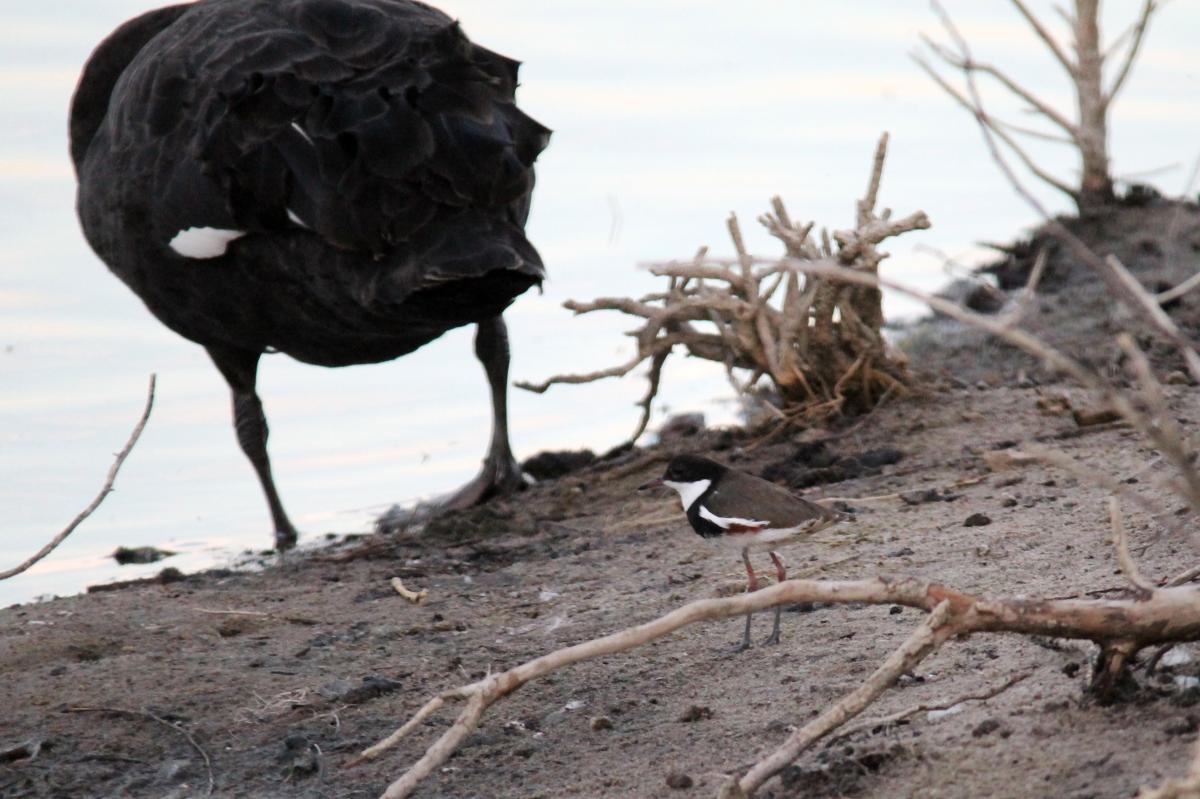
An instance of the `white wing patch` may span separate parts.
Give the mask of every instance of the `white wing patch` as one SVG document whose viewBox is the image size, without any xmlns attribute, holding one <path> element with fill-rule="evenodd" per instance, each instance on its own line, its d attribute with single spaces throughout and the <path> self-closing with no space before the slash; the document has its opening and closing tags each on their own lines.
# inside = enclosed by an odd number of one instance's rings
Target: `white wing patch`
<svg viewBox="0 0 1200 799">
<path fill-rule="evenodd" d="M 758 520 L 754 520 L 735 517 L 722 517 L 712 513 L 706 507 L 701 506 L 699 514 L 701 517 L 711 522 L 724 529 L 728 529 L 734 526 L 745 528 L 764 528 L 769 526 L 769 522 Z"/>
<path fill-rule="evenodd" d="M 246 231 L 242 231 L 207 227 L 189 227 L 176 234 L 169 243 L 170 248 L 179 255 L 194 259 L 211 259 L 224 255 L 230 242 L 246 235 Z"/>
<path fill-rule="evenodd" d="M 704 479 L 692 482 L 676 482 L 664 480 L 663 483 L 679 493 L 684 510 L 688 510 L 711 485 L 711 480 Z"/>
<path fill-rule="evenodd" d="M 307 133 L 300 125 L 298 122 L 292 121 L 291 126 L 294 130 L 300 134 L 309 145 L 313 144 L 311 137 Z"/>
<path fill-rule="evenodd" d="M 297 225 L 306 229 L 311 229 L 309 225 L 302 220 L 290 207 L 287 211 L 287 216 L 290 221 Z"/>
</svg>

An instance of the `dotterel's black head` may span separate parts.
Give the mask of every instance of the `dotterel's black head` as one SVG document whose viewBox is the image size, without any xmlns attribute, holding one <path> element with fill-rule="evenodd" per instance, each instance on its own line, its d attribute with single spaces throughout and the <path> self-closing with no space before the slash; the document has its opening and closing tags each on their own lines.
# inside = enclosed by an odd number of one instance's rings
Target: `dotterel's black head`
<svg viewBox="0 0 1200 799">
<path fill-rule="evenodd" d="M 705 457 L 689 454 L 674 456 L 669 462 L 663 478 L 663 482 L 684 483 L 693 483 L 705 480 L 714 482 L 729 470 L 726 466 Z"/>
</svg>

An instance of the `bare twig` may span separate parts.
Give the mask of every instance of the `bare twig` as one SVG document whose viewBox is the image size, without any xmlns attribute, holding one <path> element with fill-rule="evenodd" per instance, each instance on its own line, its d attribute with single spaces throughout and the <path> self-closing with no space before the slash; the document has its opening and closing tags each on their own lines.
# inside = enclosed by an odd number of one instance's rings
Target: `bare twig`
<svg viewBox="0 0 1200 799">
<path fill-rule="evenodd" d="M 1038 252 L 1026 284 L 1019 292 L 1013 301 L 1011 310 L 1002 317 L 1004 322 L 1010 327 L 1014 326 L 1019 322 L 1036 295 L 1036 290 L 1043 276 L 1048 259 L 1048 251 L 1047 247 L 1042 247 Z"/>
<path fill-rule="evenodd" d="M 153 373 L 150 377 L 146 403 L 142 414 L 124 447 L 117 454 L 100 491 L 90 504 L 79 513 L 70 523 L 39 551 L 22 563 L 5 571 L 0 571 L 0 580 L 7 579 L 25 571 L 45 557 L 64 541 L 73 531 L 97 509 L 111 491 L 120 468 L 132 450 L 145 427 L 152 409 L 154 398 L 156 377 Z"/>
<path fill-rule="evenodd" d="M 1144 38 L 1145 33 L 1152 15 L 1157 8 L 1156 0 L 1145 0 L 1142 11 L 1132 30 L 1132 39 L 1112 84 L 1105 96 L 1105 103 L 1111 103 L 1123 86 L 1130 72 Z"/>
<path fill-rule="evenodd" d="M 1076 66 L 1070 61 L 1062 48 L 1054 37 L 1025 5 L 1021 0 L 1012 0 L 1013 4 L 1026 20 L 1071 78 L 1076 77 Z"/>
<path fill-rule="evenodd" d="M 1153 592 L 1156 586 L 1145 578 L 1141 573 L 1129 552 L 1121 509 L 1120 500 L 1115 496 L 1111 496 L 1109 500 L 1110 521 L 1113 535 L 1113 543 L 1116 560 L 1123 574 L 1130 583 L 1143 591 Z"/>
<path fill-rule="evenodd" d="M 255 611 L 216 609 L 211 609 L 196 607 L 190 609 L 201 614 L 253 618 L 260 618 L 268 620 L 277 620 L 304 626 L 312 626 L 322 623 L 320 620 L 305 616 L 285 615 L 267 612 Z"/>
<path fill-rule="evenodd" d="M 936 711 L 948 710 L 969 701 L 984 701 L 998 696 L 1031 676 L 1035 672 L 1031 670 L 1018 673 L 997 686 L 979 691 L 971 692 L 945 701 L 918 704 L 889 715 L 864 721 L 839 731 L 827 741 L 827 745 L 867 730 L 873 730 L 890 726 L 920 713 Z"/>
<path fill-rule="evenodd" d="M 941 59 L 951 66 L 961 70 L 981 73 L 992 77 L 1016 96 L 1027 103 L 1032 109 L 1060 128 L 1073 140 L 1077 141 L 1079 134 L 1077 126 L 1046 102 L 1023 87 L 1001 70 L 993 65 L 975 61 L 968 55 L 957 54 L 939 45 L 928 37 L 922 36 L 923 40 L 932 52 L 936 53 Z"/>
<path fill-rule="evenodd" d="M 1138 382 L 1139 398 L 1147 409 L 1151 425 L 1149 430 L 1144 431 L 1168 461 L 1172 463 L 1182 481 L 1179 493 L 1188 500 L 1194 514 L 1200 515 L 1200 475 L 1193 467 L 1193 454 L 1189 449 L 1187 439 L 1181 427 L 1169 411 L 1163 389 L 1157 380 L 1146 356 L 1127 333 L 1117 335 L 1117 343 L 1127 358 L 1130 370 Z"/>
<path fill-rule="evenodd" d="M 1130 487 L 1128 483 L 1108 475 L 1094 465 L 1086 464 L 1062 452 L 1031 444 L 1026 446 L 1024 451 L 1047 465 L 1063 469 L 1079 478 L 1100 486 L 1114 495 L 1130 501 L 1156 517 L 1169 531 L 1183 539 L 1189 539 L 1200 550 L 1200 538 L 1187 526 L 1183 524 L 1161 505 Z M 1167 486 L 1168 490 L 1173 490 L 1173 486 Z"/>
<path fill-rule="evenodd" d="M 1154 296 L 1154 300 L 1161 306 L 1173 301 L 1185 295 L 1197 286 L 1200 286 L 1200 271 L 1173 287 Z"/>
<path fill-rule="evenodd" d="M 1200 575 L 1200 566 L 1194 566 L 1166 580 L 1163 585 L 1170 587 L 1183 585 L 1193 581 Z"/>
<path fill-rule="evenodd" d="M 997 121 L 946 81 L 929 63 L 919 56 L 914 55 L 913 59 L 936 83 L 960 105 L 974 116 L 981 125 L 986 127 L 1012 151 L 1032 174 L 1070 197 L 1074 198 L 1076 192 L 1073 188 L 1038 165 L 1013 136 L 1009 135 L 1004 124 Z"/>
<path fill-rule="evenodd" d="M 149 719 L 165 726 L 183 735 L 201 757 L 205 765 L 207 773 L 207 785 L 204 796 L 210 796 L 214 790 L 215 780 L 210 756 L 190 732 L 180 725 L 147 710 L 133 710 L 111 707 L 81 706 L 67 707 L 67 712 L 78 713 L 109 713 Z"/>
</svg>

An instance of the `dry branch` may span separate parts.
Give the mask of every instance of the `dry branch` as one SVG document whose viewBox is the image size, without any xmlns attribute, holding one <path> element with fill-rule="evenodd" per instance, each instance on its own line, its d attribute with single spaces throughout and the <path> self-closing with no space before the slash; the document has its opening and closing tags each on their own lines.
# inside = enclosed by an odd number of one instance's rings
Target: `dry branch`
<svg viewBox="0 0 1200 799">
<path fill-rule="evenodd" d="M 1200 513 L 1200 496 L 1193 493 L 1193 486 L 1200 487 L 1200 478 L 1193 467 L 1192 455 L 1179 431 L 1178 426 L 1161 405 L 1156 413 L 1143 410 L 1147 402 L 1138 400 L 1108 382 L 1098 373 L 1025 331 L 1011 328 L 1002 320 L 969 311 L 950 301 L 923 293 L 892 281 L 850 270 L 828 262 L 810 262 L 796 261 L 791 263 L 795 269 L 852 283 L 885 287 L 923 301 L 936 311 L 971 326 L 988 332 L 1040 359 L 1054 371 L 1067 375 L 1100 394 L 1101 400 L 1150 440 L 1177 469 L 1176 483 L 1181 487 L 1180 494 L 1188 501 L 1194 513 Z M 1155 390 L 1143 382 L 1143 392 Z"/>
<path fill-rule="evenodd" d="M 1066 73 L 1075 92 L 1073 116 L 1041 98 L 997 66 L 973 58 L 969 45 L 943 7 L 934 0 L 933 6 L 952 47 L 941 44 L 926 36 L 921 37 L 929 56 L 961 74 L 969 91 L 958 89 L 919 53 L 912 57 L 946 93 L 967 110 L 989 134 L 1003 143 L 1036 177 L 1071 197 L 1081 211 L 1103 206 L 1114 200 L 1107 139 L 1110 107 L 1126 81 L 1140 51 L 1151 18 L 1163 5 L 1155 0 L 1145 0 L 1138 18 L 1126 33 L 1113 42 L 1112 50 L 1127 40 L 1128 44 L 1106 89 L 1104 71 L 1107 54 L 1101 43 L 1098 0 L 1073 0 L 1071 11 L 1060 10 L 1069 30 L 1074 60 L 1046 25 L 1020 0 L 1011 0 L 1015 8 Z M 1061 139 L 1015 125 L 988 113 L 974 84 L 977 76 L 984 76 L 1022 103 L 1032 114 L 1051 123 L 1078 152 L 1081 166 L 1078 185 L 1069 185 L 1037 164 L 1013 133 L 1029 137 Z"/>
<path fill-rule="evenodd" d="M 85 508 L 61 531 L 49 542 L 36 553 L 21 564 L 4 571 L 0 571 L 0 580 L 7 579 L 25 571 L 45 557 L 64 541 L 73 531 L 97 509 L 113 488 L 118 472 L 139 438 L 148 420 L 154 402 L 156 375 L 152 374 L 149 380 L 148 394 L 143 412 L 124 447 L 117 454 L 100 491 L 90 504 Z"/>
<path fill-rule="evenodd" d="M 795 420 L 869 411 L 881 398 L 902 391 L 907 378 L 904 360 L 891 350 L 882 337 L 882 299 L 878 288 L 849 286 L 836 281 L 808 277 L 777 262 L 766 262 L 748 253 L 738 219 L 732 214 L 726 223 L 737 257 L 723 260 L 710 258 L 705 247 L 691 260 L 652 264 L 649 272 L 668 279 L 666 290 L 640 298 L 606 297 L 587 302 L 568 301 L 564 306 L 577 314 L 612 309 L 645 321 L 630 334 L 637 342 L 637 354 L 620 365 L 587 373 L 557 375 L 539 383 L 519 382 L 517 386 L 540 393 L 557 384 L 578 384 L 628 374 L 643 363 L 649 363 L 648 390 L 638 405 L 643 409 L 633 439 L 645 431 L 664 365 L 677 346 L 693 356 L 723 364 L 732 385 L 741 394 L 752 392 L 762 376 L 768 378 L 781 403 L 780 419 Z M 865 274 L 874 274 L 887 254 L 877 249 L 884 241 L 910 231 L 929 228 L 929 219 L 920 211 L 895 219 L 889 209 L 876 210 L 888 142 L 885 133 L 877 145 L 865 195 L 856 204 L 855 227 L 813 235 L 814 224 L 794 223 L 780 197 L 772 199 L 772 210 L 758 220 L 783 246 L 787 259 L 830 260 Z M 739 379 L 734 370 L 749 371 L 749 379 Z"/>
<path fill-rule="evenodd" d="M 1128 548 L 1120 501 L 1115 495 L 1109 498 L 1110 519 L 1113 535 L 1113 545 L 1117 562 L 1123 574 L 1130 583 L 1142 591 L 1151 592 L 1155 589 L 1154 585 L 1143 576 L 1133 559 Z"/>
<path fill-rule="evenodd" d="M 633 649 L 697 622 L 731 617 L 781 604 L 816 601 L 842 603 L 895 604 L 927 610 L 930 614 L 864 685 L 789 738 L 782 747 L 738 779 L 737 789 L 748 796 L 803 751 L 863 709 L 899 676 L 946 641 L 967 633 L 998 632 L 1092 640 L 1107 653 L 1121 653 L 1108 661 L 1123 663 L 1141 647 L 1200 638 L 1200 586 L 1155 589 L 1134 599 L 1082 599 L 1036 600 L 1012 598 L 989 599 L 965 594 L 942 585 L 913 578 L 882 578 L 836 581 L 788 580 L 750 594 L 692 602 L 655 620 L 593 640 L 560 649 L 503 672 L 445 692 L 429 700 L 408 723 L 346 765 L 353 765 L 380 756 L 452 699 L 468 702 L 452 727 L 427 749 L 424 756 L 382 794 L 385 799 L 401 799 L 411 794 L 420 781 L 452 755 L 490 706 L 531 680 L 582 661 Z M 1092 684 L 1097 691 L 1112 689 L 1111 669 L 1096 671 Z"/>
</svg>

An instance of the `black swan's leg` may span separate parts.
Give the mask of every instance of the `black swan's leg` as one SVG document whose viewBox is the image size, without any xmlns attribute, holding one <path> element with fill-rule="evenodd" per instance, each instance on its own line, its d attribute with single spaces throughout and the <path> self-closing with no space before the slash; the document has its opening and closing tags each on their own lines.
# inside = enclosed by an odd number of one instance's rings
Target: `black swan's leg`
<svg viewBox="0 0 1200 799">
<path fill-rule="evenodd" d="M 507 418 L 507 384 L 510 355 L 506 325 L 500 315 L 478 324 L 474 351 L 484 367 L 491 393 L 493 418 L 491 442 L 481 470 L 478 475 L 440 504 L 444 509 L 461 509 L 478 504 L 496 495 L 510 494 L 526 485 L 525 478 L 510 449 Z"/>
<path fill-rule="evenodd" d="M 244 350 L 209 347 L 207 352 L 231 388 L 234 422 L 239 444 L 251 463 L 263 488 L 274 523 L 276 548 L 283 551 L 296 545 L 297 532 L 287 516 L 275 486 L 267 450 L 268 428 L 261 402 L 256 391 L 256 375 L 260 353 Z"/>
</svg>

